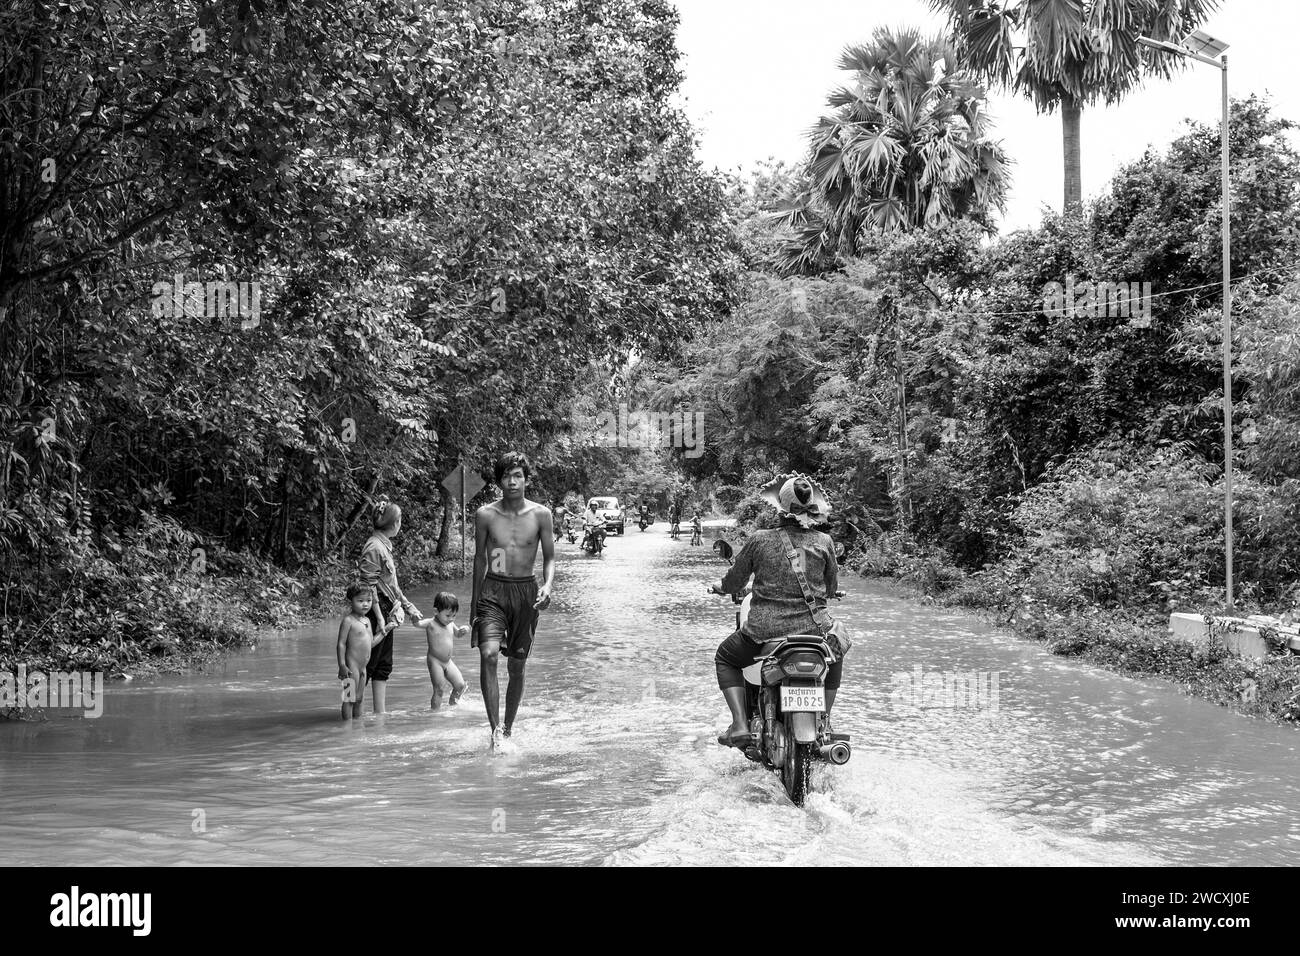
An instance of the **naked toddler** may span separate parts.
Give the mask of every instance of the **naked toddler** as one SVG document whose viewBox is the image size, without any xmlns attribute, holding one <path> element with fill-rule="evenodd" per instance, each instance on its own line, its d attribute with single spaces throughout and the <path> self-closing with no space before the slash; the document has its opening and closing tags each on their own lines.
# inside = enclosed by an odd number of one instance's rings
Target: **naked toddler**
<svg viewBox="0 0 1300 956">
<path fill-rule="evenodd" d="M 468 635 L 469 627 L 455 625 L 454 621 L 459 609 L 458 599 L 452 592 L 441 591 L 434 598 L 435 615 L 418 622 L 417 626 L 424 628 L 428 643 L 427 663 L 433 688 L 430 704 L 432 710 L 440 707 L 445 685 L 449 683 L 452 689 L 448 701 L 448 705 L 456 705 L 466 688 L 466 683 L 459 669 L 452 659 L 454 639 Z"/>
</svg>

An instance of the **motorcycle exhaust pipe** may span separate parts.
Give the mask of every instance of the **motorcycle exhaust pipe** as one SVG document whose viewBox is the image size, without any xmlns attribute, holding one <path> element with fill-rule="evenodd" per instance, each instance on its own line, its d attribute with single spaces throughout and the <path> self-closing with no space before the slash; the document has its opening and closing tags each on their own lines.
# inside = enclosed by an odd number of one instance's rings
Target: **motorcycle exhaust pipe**
<svg viewBox="0 0 1300 956">
<path fill-rule="evenodd" d="M 843 765 L 849 761 L 851 754 L 851 749 L 848 743 L 841 741 L 837 741 L 819 748 L 820 756 L 836 765 Z"/>
</svg>

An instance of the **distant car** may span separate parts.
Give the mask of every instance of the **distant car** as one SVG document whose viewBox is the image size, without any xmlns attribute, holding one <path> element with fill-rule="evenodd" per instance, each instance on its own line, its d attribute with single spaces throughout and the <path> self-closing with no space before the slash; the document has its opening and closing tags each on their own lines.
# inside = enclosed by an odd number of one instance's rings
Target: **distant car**
<svg viewBox="0 0 1300 956">
<path fill-rule="evenodd" d="M 624 535 L 625 525 L 625 512 L 616 497 L 592 497 L 588 503 L 588 508 L 595 506 L 596 513 L 605 521 L 606 532 L 616 531 L 619 535 Z"/>
</svg>

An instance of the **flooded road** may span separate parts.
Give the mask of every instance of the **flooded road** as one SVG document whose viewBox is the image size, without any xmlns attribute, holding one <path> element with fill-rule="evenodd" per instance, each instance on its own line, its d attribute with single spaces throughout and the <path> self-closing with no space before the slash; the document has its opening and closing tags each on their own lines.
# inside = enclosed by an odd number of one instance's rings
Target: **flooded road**
<svg viewBox="0 0 1300 956">
<path fill-rule="evenodd" d="M 711 665 L 715 645 L 730 631 L 735 607 L 703 590 L 725 567 L 710 549 L 670 540 L 663 523 L 610 538 L 600 559 L 559 543 L 555 601 L 541 619 L 512 751 L 490 754 L 475 657 L 462 645 L 455 656 L 471 686 L 460 706 L 431 713 L 422 633 L 399 630 L 388 716 L 340 721 L 334 645 L 338 622 L 269 637 L 206 675 L 109 684 L 102 718 L 0 723 L 0 864 L 547 863 L 598 864 L 1295 864 L 1300 862 L 1300 735 L 1184 696 L 1168 684 L 1125 678 L 1056 657 L 967 616 L 914 604 L 879 584 L 847 575 L 837 612 L 864 634 L 848 659 L 836 727 L 853 735 L 854 755 L 845 767 L 818 766 L 806 809 L 790 806 L 776 777 L 713 740 L 727 720 Z M 407 593 L 428 613 L 435 587 L 410 587 Z M 468 581 L 450 584 L 468 619 Z"/>
</svg>

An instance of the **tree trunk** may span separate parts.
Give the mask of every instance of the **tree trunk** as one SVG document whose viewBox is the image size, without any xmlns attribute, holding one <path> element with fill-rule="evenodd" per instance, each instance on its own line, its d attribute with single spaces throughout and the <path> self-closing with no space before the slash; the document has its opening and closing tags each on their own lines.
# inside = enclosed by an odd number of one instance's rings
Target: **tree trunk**
<svg viewBox="0 0 1300 956">
<path fill-rule="evenodd" d="M 436 548 L 436 556 L 441 558 L 446 556 L 449 546 L 451 529 L 454 518 L 454 512 L 459 503 L 452 497 L 445 487 L 440 486 L 442 510 L 442 515 L 439 535 Z"/>
<path fill-rule="evenodd" d="M 376 490 L 383 473 L 381 470 L 376 470 L 366 492 L 358 502 L 349 516 L 343 528 L 334 541 L 332 549 L 336 549 L 342 544 L 365 509 Z"/>
<path fill-rule="evenodd" d="M 0 506 L 7 507 L 9 499 L 10 465 L 11 453 L 14 446 L 11 442 L 0 442 Z"/>
<path fill-rule="evenodd" d="M 279 516 L 279 512 L 274 510 L 266 522 L 258 552 L 260 556 L 268 560 L 273 560 L 272 548 L 275 540 Z"/>
<path fill-rule="evenodd" d="M 290 512 L 290 489 L 288 472 L 289 462 L 286 457 L 285 470 L 281 482 L 281 518 L 280 539 L 278 547 L 278 563 L 282 568 L 287 567 L 287 549 Z"/>
<path fill-rule="evenodd" d="M 1062 105 L 1063 150 L 1064 154 L 1064 198 L 1063 211 L 1065 215 L 1078 214 L 1082 208 L 1081 167 L 1081 104 L 1071 101 L 1064 101 Z"/>
<path fill-rule="evenodd" d="M 901 311 L 895 307 L 893 311 L 895 344 L 896 383 L 899 419 L 899 488 L 898 503 L 900 524 L 906 527 L 906 520 L 911 518 L 911 507 L 908 489 L 908 470 L 907 466 L 908 450 L 906 395 L 903 359 L 903 347 L 901 331 Z"/>
</svg>

